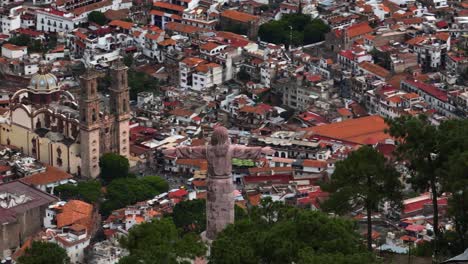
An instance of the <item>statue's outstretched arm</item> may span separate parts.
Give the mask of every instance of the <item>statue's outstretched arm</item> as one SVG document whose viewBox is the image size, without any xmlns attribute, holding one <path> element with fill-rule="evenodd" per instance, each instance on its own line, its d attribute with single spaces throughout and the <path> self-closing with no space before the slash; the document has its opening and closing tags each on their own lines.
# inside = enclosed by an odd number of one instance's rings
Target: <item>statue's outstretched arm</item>
<svg viewBox="0 0 468 264">
<path fill-rule="evenodd" d="M 206 159 L 206 146 L 197 146 L 195 147 L 185 147 L 169 148 L 162 151 L 164 155 L 169 156 L 174 156 L 178 158 L 193 159 Z"/>
<path fill-rule="evenodd" d="M 232 157 L 234 158 L 247 159 L 258 159 L 262 154 L 267 155 L 272 155 L 276 152 L 275 151 L 269 147 L 250 147 L 239 145 L 233 145 L 232 148 Z"/>
</svg>

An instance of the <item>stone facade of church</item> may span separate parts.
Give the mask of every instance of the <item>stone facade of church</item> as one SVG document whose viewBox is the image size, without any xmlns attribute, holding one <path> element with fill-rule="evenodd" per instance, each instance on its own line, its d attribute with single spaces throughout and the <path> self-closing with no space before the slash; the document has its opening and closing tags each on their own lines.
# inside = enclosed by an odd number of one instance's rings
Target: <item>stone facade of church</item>
<svg viewBox="0 0 468 264">
<path fill-rule="evenodd" d="M 88 71 L 80 77 L 81 91 L 79 98 L 75 98 L 72 94 L 65 90 L 55 76 L 47 71 L 47 67 L 43 65 L 39 73 L 33 76 L 27 88 L 19 90 L 11 97 L 10 102 L 9 122 L 0 125 L 0 144 L 11 145 L 19 148 L 25 153 L 49 165 L 54 166 L 75 175 L 96 178 L 99 174 L 99 159 L 102 154 L 112 152 L 125 156 L 129 156 L 129 121 L 130 117 L 129 100 L 129 91 L 127 81 L 127 67 L 120 62 L 116 62 L 111 68 L 111 83 L 108 107 L 102 101 L 97 91 L 97 74 L 92 71 Z"/>
</svg>

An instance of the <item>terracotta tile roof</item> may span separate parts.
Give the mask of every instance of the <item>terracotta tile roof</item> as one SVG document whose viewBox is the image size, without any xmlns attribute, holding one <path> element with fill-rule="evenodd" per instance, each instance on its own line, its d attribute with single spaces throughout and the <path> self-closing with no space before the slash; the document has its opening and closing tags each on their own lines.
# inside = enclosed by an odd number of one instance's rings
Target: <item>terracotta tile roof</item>
<svg viewBox="0 0 468 264">
<path fill-rule="evenodd" d="M 425 36 L 418 36 L 416 37 L 411 39 L 405 42 L 409 45 L 417 45 L 427 40 L 427 37 Z"/>
<path fill-rule="evenodd" d="M 404 80 L 404 82 L 422 91 L 444 102 L 448 102 L 448 97 L 447 93 L 443 91 L 432 85 L 412 80 Z"/>
<path fill-rule="evenodd" d="M 111 9 L 104 12 L 105 17 L 110 20 L 120 20 L 124 19 L 128 17 L 129 9 L 126 9 L 114 10 Z"/>
<path fill-rule="evenodd" d="M 170 115 L 172 115 L 184 117 L 189 117 L 194 114 L 193 112 L 185 109 L 179 108 L 177 108 L 169 112 Z"/>
<path fill-rule="evenodd" d="M 26 182 L 24 183 L 31 184 L 36 186 L 40 185 L 44 185 L 57 182 L 64 180 L 71 179 L 72 177 L 73 176 L 57 168 L 51 166 L 47 166 L 45 172 L 39 173 L 29 176 L 22 178 L 21 181 Z"/>
<path fill-rule="evenodd" d="M 345 29 L 349 38 L 353 38 L 358 36 L 368 34 L 372 32 L 373 32 L 373 30 L 366 21 L 358 24 L 352 25 L 349 27 Z"/>
<path fill-rule="evenodd" d="M 234 10 L 226 10 L 221 13 L 221 17 L 224 17 L 232 20 L 239 21 L 245 23 L 247 23 L 260 20 L 259 19 L 259 17 L 246 13 Z"/>
<path fill-rule="evenodd" d="M 345 117 L 347 116 L 351 116 L 353 115 L 351 111 L 345 108 L 339 108 L 337 111 L 340 115 Z"/>
<path fill-rule="evenodd" d="M 301 129 L 303 130 L 312 132 L 312 135 L 318 135 L 334 139 L 346 141 L 361 144 L 365 144 L 370 139 L 380 141 L 390 138 L 390 136 L 383 131 L 388 128 L 382 117 L 378 116 L 368 116 L 354 119 L 350 119 L 340 122 Z"/>
<path fill-rule="evenodd" d="M 114 20 L 110 22 L 109 25 L 112 26 L 123 28 L 129 30 L 134 26 L 134 24 L 130 22 L 119 20 Z"/>
<path fill-rule="evenodd" d="M 90 12 L 97 9 L 101 8 L 105 6 L 109 6 L 112 5 L 112 0 L 106 0 L 104 1 L 98 2 L 81 7 L 77 8 L 71 12 L 77 16 L 78 16 L 86 12 Z"/>
<path fill-rule="evenodd" d="M 197 66 L 196 67 L 195 69 L 199 72 L 207 73 L 209 70 L 214 68 L 221 67 L 221 65 L 214 63 L 209 63 L 205 64 L 201 64 Z"/>
<path fill-rule="evenodd" d="M 181 62 L 185 64 L 190 67 L 193 67 L 200 64 L 206 63 L 207 62 L 203 59 L 194 57 L 188 57 L 181 61 Z"/>
<path fill-rule="evenodd" d="M 150 13 L 152 15 L 154 15 L 162 17 L 166 14 L 162 11 L 158 10 L 151 10 Z"/>
<path fill-rule="evenodd" d="M 196 167 L 200 169 L 201 170 L 206 170 L 208 169 L 207 160 L 203 159 L 177 159 L 176 162 L 177 165 L 182 165 Z"/>
<path fill-rule="evenodd" d="M 172 10 L 176 11 L 181 12 L 185 10 L 185 7 L 178 5 L 173 4 L 165 2 L 163 2 L 157 1 L 159 2 L 154 2 L 154 6 L 157 7 Z"/>
<path fill-rule="evenodd" d="M 302 166 L 305 167 L 323 168 L 327 168 L 327 162 L 318 160 L 314 160 L 308 159 L 307 160 L 303 160 Z"/>
<path fill-rule="evenodd" d="M 176 22 L 168 22 L 165 26 L 166 29 L 169 30 L 183 33 L 192 34 L 199 31 L 206 31 L 206 29 L 204 29 L 197 27 L 180 23 Z"/>
<path fill-rule="evenodd" d="M 210 51 L 220 46 L 219 44 L 212 42 L 208 42 L 200 46 L 200 49 L 203 50 Z"/>
<path fill-rule="evenodd" d="M 57 215 L 57 226 L 58 228 L 79 223 L 86 223 L 92 219 L 93 205 L 77 200 L 70 200 L 62 207 L 62 212 Z"/>
<path fill-rule="evenodd" d="M 13 44 L 7 43 L 3 44 L 2 47 L 3 47 L 10 50 L 16 50 L 16 51 L 25 49 L 26 48 L 28 47 L 24 46 L 18 46 Z"/>
<path fill-rule="evenodd" d="M 361 62 L 360 64 L 359 62 L 359 67 L 377 76 L 381 77 L 385 79 L 389 78 L 391 74 L 389 71 L 382 67 L 376 64 L 368 62 Z"/>
<path fill-rule="evenodd" d="M 176 44 L 176 41 L 173 39 L 169 38 L 157 43 L 158 45 L 163 46 L 172 46 Z"/>
</svg>

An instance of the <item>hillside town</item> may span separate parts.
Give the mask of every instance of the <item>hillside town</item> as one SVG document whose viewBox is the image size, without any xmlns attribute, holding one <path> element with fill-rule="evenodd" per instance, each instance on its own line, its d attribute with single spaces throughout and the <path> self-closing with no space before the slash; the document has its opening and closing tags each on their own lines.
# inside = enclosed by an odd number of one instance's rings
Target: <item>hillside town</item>
<svg viewBox="0 0 468 264">
<path fill-rule="evenodd" d="M 29 1 L 3 0 L 0 4 L 0 221 L 1 225 L 0 254 L 1 264 L 62 263 L 82 264 L 179 263 L 468 263 L 468 0 L 366 0 L 346 1 L 324 0 L 37 0 Z"/>
</svg>

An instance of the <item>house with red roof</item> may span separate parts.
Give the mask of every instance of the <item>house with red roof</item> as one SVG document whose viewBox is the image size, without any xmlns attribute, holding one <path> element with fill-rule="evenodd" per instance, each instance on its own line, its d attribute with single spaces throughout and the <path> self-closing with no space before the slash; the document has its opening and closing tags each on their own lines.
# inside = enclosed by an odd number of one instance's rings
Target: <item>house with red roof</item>
<svg viewBox="0 0 468 264">
<path fill-rule="evenodd" d="M 231 9 L 223 11 L 220 15 L 220 22 L 219 20 L 220 25 L 223 30 L 230 31 L 229 28 L 234 25 L 238 25 L 250 39 L 254 40 L 257 36 L 260 21 L 260 17 L 246 13 Z"/>
<path fill-rule="evenodd" d="M 401 82 L 401 89 L 406 91 L 415 93 L 422 97 L 429 105 L 439 113 L 445 116 L 450 117 L 456 117 L 455 110 L 456 112 L 456 108 L 449 100 L 447 91 L 442 90 L 432 84 L 428 84 L 417 80 L 412 79 L 408 79 Z"/>
</svg>

